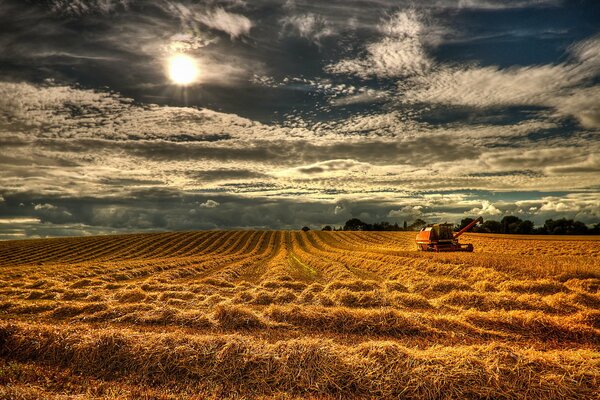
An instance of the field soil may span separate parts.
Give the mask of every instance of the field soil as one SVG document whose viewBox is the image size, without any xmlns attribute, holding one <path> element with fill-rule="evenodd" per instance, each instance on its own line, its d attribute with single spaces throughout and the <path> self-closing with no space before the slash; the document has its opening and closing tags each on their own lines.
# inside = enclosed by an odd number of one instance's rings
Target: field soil
<svg viewBox="0 0 600 400">
<path fill-rule="evenodd" d="M 184 399 L 229 398 L 326 399 L 371 398 L 442 399 L 600 399 L 600 238 L 545 237 L 466 234 L 461 242 L 474 244 L 475 253 L 426 253 L 415 251 L 414 232 L 387 232 L 199 231 L 0 242 L 0 399 Z"/>
</svg>

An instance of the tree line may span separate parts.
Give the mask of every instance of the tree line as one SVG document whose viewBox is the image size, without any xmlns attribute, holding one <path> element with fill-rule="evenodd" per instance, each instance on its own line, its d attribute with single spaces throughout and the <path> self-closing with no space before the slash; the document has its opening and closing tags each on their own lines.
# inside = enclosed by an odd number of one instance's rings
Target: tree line
<svg viewBox="0 0 600 400">
<path fill-rule="evenodd" d="M 583 222 L 571 219 L 563 218 L 555 220 L 551 219 L 546 220 L 543 226 L 535 227 L 533 222 L 529 220 L 523 220 L 515 216 L 504 216 L 501 221 L 491 220 L 486 220 L 481 224 L 472 228 L 472 232 L 487 233 L 518 234 L 556 235 L 591 235 L 600 234 L 600 222 L 590 228 Z M 474 220 L 471 218 L 464 218 L 456 229 L 459 230 Z"/>
<path fill-rule="evenodd" d="M 500 221 L 492 220 L 486 220 L 482 223 L 472 228 L 471 232 L 484 233 L 518 234 L 559 235 L 593 235 L 600 234 L 600 223 L 595 224 L 592 228 L 581 222 L 576 220 L 563 218 L 555 220 L 551 219 L 546 220 L 543 226 L 535 227 L 533 222 L 529 220 L 523 220 L 515 216 L 505 216 Z M 337 228 L 327 225 L 322 228 L 323 231 L 418 231 L 427 225 L 426 220 L 418 219 L 409 224 L 405 220 L 402 226 L 397 223 L 392 224 L 386 221 L 371 223 L 364 222 L 357 218 L 352 218 L 343 225 Z M 466 226 L 474 220 L 473 218 L 463 218 L 460 223 L 455 225 L 455 232 Z M 306 226 L 301 229 L 306 231 L 310 229 Z"/>
</svg>

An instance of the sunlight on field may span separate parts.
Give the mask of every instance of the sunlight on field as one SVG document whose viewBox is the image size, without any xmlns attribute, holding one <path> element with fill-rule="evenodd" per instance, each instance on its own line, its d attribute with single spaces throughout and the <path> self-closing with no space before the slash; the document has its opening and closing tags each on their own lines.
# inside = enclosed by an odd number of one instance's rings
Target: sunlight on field
<svg viewBox="0 0 600 400">
<path fill-rule="evenodd" d="M 414 250 L 414 232 L 353 232 L 209 231 L 0 242 L 0 398 L 45 398 L 62 395 L 83 395 L 87 398 L 214 398 L 256 396 L 283 398 L 347 398 L 365 396 L 380 398 L 597 398 L 600 376 L 600 241 L 465 234 L 463 241 L 475 244 L 475 253 L 422 253 Z"/>
</svg>

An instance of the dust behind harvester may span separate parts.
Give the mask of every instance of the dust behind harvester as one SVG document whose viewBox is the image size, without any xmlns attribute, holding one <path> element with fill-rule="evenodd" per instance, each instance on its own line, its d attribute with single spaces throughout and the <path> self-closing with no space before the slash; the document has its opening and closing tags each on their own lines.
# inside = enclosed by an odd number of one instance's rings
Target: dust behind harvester
<svg viewBox="0 0 600 400">
<path fill-rule="evenodd" d="M 460 244 L 458 238 L 464 233 L 470 229 L 475 225 L 483 222 L 483 218 L 479 217 L 459 231 L 455 233 L 453 231 L 453 224 L 443 223 L 445 224 L 431 224 L 420 230 L 416 237 L 417 249 L 424 251 L 433 251 L 437 252 L 444 251 L 460 251 L 473 252 L 473 244 Z"/>
</svg>

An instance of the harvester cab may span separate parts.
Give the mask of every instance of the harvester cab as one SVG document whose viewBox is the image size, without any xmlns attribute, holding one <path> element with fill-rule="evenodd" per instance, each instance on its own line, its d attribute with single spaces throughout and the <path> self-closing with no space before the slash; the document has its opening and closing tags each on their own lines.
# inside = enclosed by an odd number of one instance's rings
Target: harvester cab
<svg viewBox="0 0 600 400">
<path fill-rule="evenodd" d="M 416 239 L 417 249 L 423 251 L 432 251 L 436 252 L 449 251 L 460 251 L 473 252 L 473 244 L 460 244 L 458 238 L 478 223 L 482 223 L 484 218 L 478 217 L 459 231 L 455 233 L 453 231 L 453 224 L 444 223 L 442 224 L 429 224 L 418 232 Z"/>
</svg>

